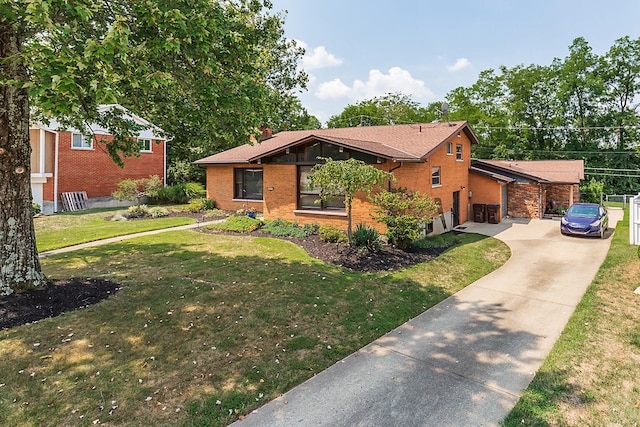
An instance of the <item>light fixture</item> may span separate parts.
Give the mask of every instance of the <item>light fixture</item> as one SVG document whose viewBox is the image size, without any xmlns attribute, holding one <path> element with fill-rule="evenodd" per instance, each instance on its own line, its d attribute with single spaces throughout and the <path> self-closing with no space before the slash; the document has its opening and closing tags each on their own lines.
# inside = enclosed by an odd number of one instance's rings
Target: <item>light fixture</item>
<svg viewBox="0 0 640 427">
<path fill-rule="evenodd" d="M 290 154 L 290 148 L 286 148 L 285 152 L 286 154 Z"/>
<path fill-rule="evenodd" d="M 339 148 L 339 152 L 342 153 L 344 152 L 344 149 L 341 145 Z"/>
</svg>

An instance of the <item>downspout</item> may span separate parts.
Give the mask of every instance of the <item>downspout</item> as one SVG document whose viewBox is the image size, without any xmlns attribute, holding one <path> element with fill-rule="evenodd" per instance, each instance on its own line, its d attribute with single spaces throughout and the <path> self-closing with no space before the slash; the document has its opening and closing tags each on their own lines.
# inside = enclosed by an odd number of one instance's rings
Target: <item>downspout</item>
<svg viewBox="0 0 640 427">
<path fill-rule="evenodd" d="M 538 219 L 543 219 L 544 212 L 544 208 L 542 205 L 542 185 L 539 181 L 538 184 Z"/>
<path fill-rule="evenodd" d="M 54 182 L 53 201 L 54 205 L 53 208 L 54 213 L 58 213 L 58 177 L 59 155 L 59 131 L 54 131 L 55 135 L 54 154 Z"/>
<path fill-rule="evenodd" d="M 389 170 L 388 172 L 391 173 L 395 170 L 398 169 L 403 166 L 403 162 L 400 162 L 399 165 Z M 392 189 L 392 181 L 393 180 L 389 179 L 388 184 L 388 191 L 391 191 Z"/>
</svg>

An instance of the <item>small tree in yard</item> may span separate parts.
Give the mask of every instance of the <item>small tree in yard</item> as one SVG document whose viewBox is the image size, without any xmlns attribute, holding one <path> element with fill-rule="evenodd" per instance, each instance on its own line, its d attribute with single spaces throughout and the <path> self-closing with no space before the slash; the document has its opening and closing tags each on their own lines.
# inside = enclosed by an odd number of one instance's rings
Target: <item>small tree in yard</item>
<svg viewBox="0 0 640 427">
<path fill-rule="evenodd" d="M 370 193 L 375 186 L 381 184 L 388 179 L 394 179 L 391 173 L 380 170 L 359 160 L 353 159 L 335 161 L 330 158 L 321 158 L 325 163 L 315 165 L 313 169 L 310 178 L 311 184 L 320 189 L 320 200 L 325 201 L 331 197 L 340 196 L 345 196 L 345 206 L 347 210 L 348 227 L 347 232 L 349 243 L 352 243 L 352 202 L 357 192 L 365 192 Z"/>
<path fill-rule="evenodd" d="M 391 191 L 383 191 L 370 198 L 371 202 L 378 207 L 374 209 L 373 218 L 387 226 L 387 234 L 388 240 L 403 250 L 413 241 L 421 237 L 422 224 L 431 223 L 434 217 L 438 214 L 439 206 L 427 194 L 422 194 L 417 191 L 410 193 L 404 187 Z"/>
<path fill-rule="evenodd" d="M 141 207 L 141 199 L 146 196 L 153 196 L 156 191 L 163 185 L 158 175 L 153 175 L 148 178 L 132 179 L 127 179 L 123 180 L 118 183 L 118 190 L 112 193 L 113 197 L 120 201 L 127 201 L 136 200 L 137 204 L 137 210 L 140 211 Z"/>
</svg>

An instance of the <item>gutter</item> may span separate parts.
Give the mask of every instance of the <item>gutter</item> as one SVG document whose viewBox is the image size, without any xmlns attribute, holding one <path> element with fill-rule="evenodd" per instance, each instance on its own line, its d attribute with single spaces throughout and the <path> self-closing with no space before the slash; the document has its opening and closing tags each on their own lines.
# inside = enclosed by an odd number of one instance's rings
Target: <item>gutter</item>
<svg viewBox="0 0 640 427">
<path fill-rule="evenodd" d="M 394 172 L 393 171 L 398 169 L 403 166 L 404 162 L 400 162 L 398 166 L 395 167 L 390 169 L 389 172 L 390 173 Z M 391 179 L 389 179 L 388 184 L 388 191 L 391 191 L 392 189 L 392 183 Z"/>
<path fill-rule="evenodd" d="M 59 155 L 59 133 L 56 129 L 55 133 L 55 137 L 54 160 L 54 187 L 53 202 L 54 204 L 53 209 L 54 213 L 58 213 L 58 177 Z"/>
</svg>

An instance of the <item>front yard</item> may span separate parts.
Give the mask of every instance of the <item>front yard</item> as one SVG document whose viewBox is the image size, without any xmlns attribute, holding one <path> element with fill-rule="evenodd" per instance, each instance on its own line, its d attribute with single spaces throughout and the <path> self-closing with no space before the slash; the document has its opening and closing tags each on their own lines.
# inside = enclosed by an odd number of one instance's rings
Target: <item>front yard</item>
<svg viewBox="0 0 640 427">
<path fill-rule="evenodd" d="M 44 272 L 51 278 L 103 278 L 122 284 L 122 289 L 107 300 L 87 308 L 0 332 L 0 424 L 21 426 L 58 425 L 226 425 L 320 371 L 503 264 L 509 256 L 509 249 L 497 240 L 476 235 L 460 235 L 461 243 L 432 261 L 393 272 L 361 273 L 318 261 L 292 242 L 272 238 L 217 235 L 188 231 L 173 231 L 50 257 L 42 260 Z"/>
</svg>

